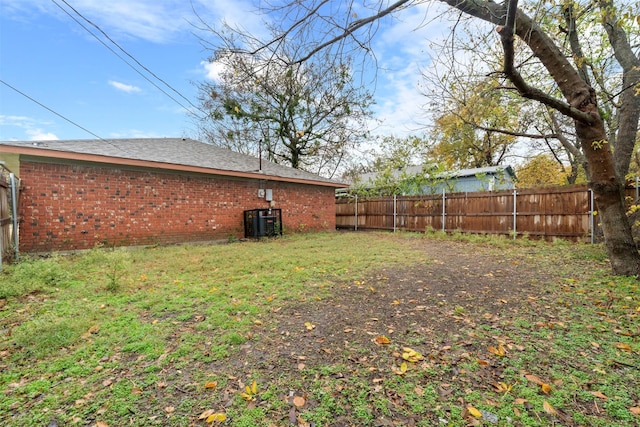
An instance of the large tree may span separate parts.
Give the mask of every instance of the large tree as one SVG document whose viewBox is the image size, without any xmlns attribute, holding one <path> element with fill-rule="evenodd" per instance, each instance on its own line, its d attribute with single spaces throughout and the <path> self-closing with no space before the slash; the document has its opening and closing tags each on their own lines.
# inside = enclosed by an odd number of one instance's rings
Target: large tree
<svg viewBox="0 0 640 427">
<path fill-rule="evenodd" d="M 501 46 L 495 44 L 494 30 L 482 21 L 458 17 L 458 21 L 446 38 L 430 44 L 432 52 L 429 65 L 422 73 L 425 96 L 428 102 L 424 107 L 426 115 L 433 117 L 433 149 L 431 154 L 451 166 L 470 167 L 492 166 L 517 158 L 523 158 L 527 162 L 542 154 L 550 154 L 556 163 L 554 167 L 570 171 L 564 183 L 575 184 L 579 173 L 586 170 L 586 163 L 579 143 L 575 137 L 573 122 L 542 104 L 520 97 L 502 74 L 494 70 L 501 70 L 503 54 Z M 526 50 L 520 49 L 517 61 L 528 68 L 527 80 L 548 91 L 554 91 L 553 81 L 541 71 L 540 64 L 528 57 Z M 589 59 L 592 67 L 604 68 L 609 59 L 593 52 Z M 611 95 L 598 96 L 614 114 L 616 110 Z M 611 77 L 611 70 L 603 76 Z"/>
<path fill-rule="evenodd" d="M 573 120 L 576 135 L 588 164 L 590 175 L 590 185 L 594 193 L 613 273 L 625 275 L 640 275 L 640 255 L 633 239 L 625 208 L 623 180 L 629 165 L 638 127 L 638 117 L 640 113 L 640 59 L 629 39 L 626 17 L 633 18 L 638 15 L 637 6 L 629 13 L 618 10 L 612 0 L 596 0 L 592 3 L 578 4 L 571 1 L 546 2 L 530 10 L 539 12 L 531 15 L 518 8 L 518 0 L 508 0 L 500 4 L 489 0 L 440 0 L 464 15 L 493 24 L 498 32 L 504 53 L 504 61 L 499 71 L 522 97 L 537 101 Z M 288 16 L 277 36 L 264 46 L 295 36 L 297 31 L 303 31 L 308 35 L 310 26 L 321 25 L 315 33 L 319 36 L 309 47 L 308 52 L 298 57 L 294 63 L 303 63 L 325 49 L 346 52 L 355 46 L 370 49 L 369 42 L 376 31 L 374 25 L 388 15 L 421 3 L 410 0 L 399 0 L 392 3 L 385 1 L 375 2 L 365 17 L 360 3 L 346 2 L 338 14 L 330 0 L 295 0 L 284 6 L 278 6 L 278 13 Z M 619 114 L 614 157 L 611 136 L 606 133 L 604 112 L 599 108 L 596 91 L 583 71 L 584 56 L 579 48 L 582 35 L 581 28 L 596 25 L 592 20 L 582 20 L 586 11 L 597 8 L 599 21 L 607 33 L 611 51 L 622 74 L 618 98 L 624 105 Z M 516 39 L 521 40 L 518 49 L 527 49 L 531 58 L 535 58 L 544 72 L 552 79 L 560 96 L 533 86 L 527 80 L 519 64 L 514 61 L 516 54 Z M 538 20 L 556 21 L 555 29 L 562 28 L 566 36 L 562 41 L 569 40 L 572 56 L 565 55 L 553 31 L 545 31 Z"/>
<path fill-rule="evenodd" d="M 528 124 L 520 120 L 520 108 L 511 98 L 510 93 L 499 91 L 496 87 L 500 85 L 494 79 L 489 78 L 473 82 L 468 81 L 463 85 L 453 83 L 444 97 L 440 91 L 440 98 L 444 100 L 441 106 L 442 113 L 435 118 L 433 131 L 434 143 L 430 154 L 438 161 L 443 162 L 453 168 L 478 168 L 503 164 L 515 147 L 518 141 L 517 136 L 523 134 Z"/>
<path fill-rule="evenodd" d="M 348 58 L 337 58 L 326 53 L 303 63 L 295 63 L 296 49 L 293 44 L 272 45 L 273 49 L 261 49 L 250 51 L 252 38 L 238 39 L 229 31 L 214 33 L 215 44 L 207 45 L 212 51 L 210 65 L 218 72 L 214 79 L 199 83 L 199 98 L 202 108 L 207 114 L 200 122 L 199 128 L 203 139 L 211 143 L 248 154 L 254 154 L 261 150 L 267 160 L 331 177 L 335 174 L 348 151 L 366 138 L 366 121 L 370 115 L 371 95 L 362 87 L 353 85 L 352 68 Z"/>
</svg>

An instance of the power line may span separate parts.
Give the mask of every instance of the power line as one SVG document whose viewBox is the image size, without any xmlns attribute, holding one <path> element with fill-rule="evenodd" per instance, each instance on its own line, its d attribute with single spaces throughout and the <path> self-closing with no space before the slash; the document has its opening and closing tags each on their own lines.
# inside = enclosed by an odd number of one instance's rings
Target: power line
<svg viewBox="0 0 640 427">
<path fill-rule="evenodd" d="M 1 83 L 28 99 L 61 118 L 75 126 L 90 134 L 98 139 L 108 143 L 110 142 L 94 133 L 71 120 L 47 106 L 38 101 L 32 97 L 19 90 L 8 83 L 1 79 L 0 78 L 0 83 Z"/>
<path fill-rule="evenodd" d="M 87 18 L 65 0 L 60 0 L 77 15 L 89 24 L 98 30 L 101 34 L 121 51 L 148 73 L 178 95 L 194 108 L 199 111 L 203 112 L 200 108 L 195 105 L 186 97 L 164 80 L 155 74 L 155 73 L 145 66 L 116 42 L 103 30 L 96 24 Z M 193 114 L 193 111 L 189 109 L 160 87 L 124 58 L 115 51 L 89 29 L 85 26 L 55 0 L 50 0 L 86 31 L 90 34 L 104 46 L 136 72 L 155 87 L 187 111 Z"/>
</svg>

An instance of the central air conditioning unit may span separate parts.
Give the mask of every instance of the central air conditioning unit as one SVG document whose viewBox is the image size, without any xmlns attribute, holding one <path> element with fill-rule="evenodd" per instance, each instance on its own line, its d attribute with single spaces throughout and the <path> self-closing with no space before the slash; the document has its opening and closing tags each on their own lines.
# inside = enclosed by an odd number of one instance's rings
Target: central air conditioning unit
<svg viewBox="0 0 640 427">
<path fill-rule="evenodd" d="M 278 235 L 282 235 L 282 222 L 281 209 L 270 208 L 266 209 L 260 209 L 244 210 L 244 220 L 245 238 L 254 238 L 269 237 Z"/>
</svg>

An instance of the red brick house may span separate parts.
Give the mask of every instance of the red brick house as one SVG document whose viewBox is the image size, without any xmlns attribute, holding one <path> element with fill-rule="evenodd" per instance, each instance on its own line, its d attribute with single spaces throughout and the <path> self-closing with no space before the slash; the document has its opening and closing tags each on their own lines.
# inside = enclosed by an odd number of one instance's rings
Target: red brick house
<svg viewBox="0 0 640 427">
<path fill-rule="evenodd" d="M 335 229 L 335 189 L 345 185 L 310 173 L 286 167 L 189 139 L 165 138 L 100 140 L 0 142 L 0 157 L 21 180 L 19 207 L 19 239 L 21 252 L 36 252 L 92 248 L 97 245 L 122 246 L 206 241 L 244 237 L 243 211 L 268 207 L 281 209 L 284 232 Z"/>
</svg>

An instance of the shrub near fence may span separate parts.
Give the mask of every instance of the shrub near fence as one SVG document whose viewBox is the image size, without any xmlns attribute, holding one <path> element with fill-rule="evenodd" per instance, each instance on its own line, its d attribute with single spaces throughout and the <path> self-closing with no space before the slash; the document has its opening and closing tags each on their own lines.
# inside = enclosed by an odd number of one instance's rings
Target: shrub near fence
<svg viewBox="0 0 640 427">
<path fill-rule="evenodd" d="M 339 198 L 336 202 L 336 228 L 423 231 L 428 229 L 488 234 L 525 235 L 549 239 L 558 237 L 573 240 L 589 240 L 593 238 L 595 225 L 592 193 L 586 185 L 565 187 L 524 189 L 489 192 L 456 193 L 414 196 L 396 196 L 372 198 L 360 198 L 353 196 Z M 636 190 L 629 187 L 628 196 L 633 196 Z"/>
</svg>

